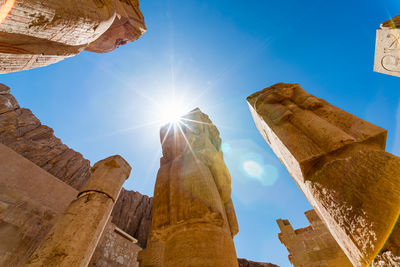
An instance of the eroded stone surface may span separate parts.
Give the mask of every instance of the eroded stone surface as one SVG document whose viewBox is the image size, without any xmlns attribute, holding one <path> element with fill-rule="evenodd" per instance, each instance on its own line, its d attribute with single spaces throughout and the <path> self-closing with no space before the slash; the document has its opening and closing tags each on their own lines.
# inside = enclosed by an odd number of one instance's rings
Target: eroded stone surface
<svg viewBox="0 0 400 267">
<path fill-rule="evenodd" d="M 152 214 L 153 198 L 143 195 L 138 192 L 122 189 L 119 197 L 117 202 L 114 207 L 112 214 L 113 217 L 112 222 L 116 224 L 120 228 L 138 240 L 138 244 L 145 249 L 151 226 Z"/>
<path fill-rule="evenodd" d="M 30 69 L 48 65 L 75 55 L 86 49 L 97 52 L 108 52 L 122 45 L 135 40 L 141 36 L 145 31 L 144 19 L 137 0 L 85 0 L 77 2 L 73 1 L 47 0 L 49 1 L 24 0 L 16 2 L 4 22 L 0 26 L 0 73 L 6 73 Z"/>
<path fill-rule="evenodd" d="M 69 148 L 60 141 L 54 134 L 52 129 L 47 126 L 41 124 L 39 120 L 33 115 L 31 111 L 20 107 L 15 99 L 10 93 L 10 88 L 0 83 L 0 142 L 26 158 L 67 184 L 79 190 L 90 176 L 90 162 L 84 158 L 81 154 Z M 139 194 L 141 193 L 125 190 L 123 189 L 113 211 L 113 222 L 119 227 L 137 239 L 140 246 L 145 247 L 150 229 L 151 223 L 152 198 Z"/>
<path fill-rule="evenodd" d="M 0 144 L 0 266 L 20 267 L 25 265 L 31 255 L 48 233 L 57 220 L 57 216 L 63 213 L 70 203 L 76 198 L 78 191 L 55 177 L 6 146 Z M 116 226 L 109 223 L 100 240 L 91 262 L 97 266 L 116 266 L 138 266 L 136 259 L 138 246 L 132 243 L 132 239 L 116 234 Z"/>
<path fill-rule="evenodd" d="M 103 53 L 112 51 L 120 46 L 136 40 L 145 33 L 146 29 L 144 22 L 144 18 L 139 8 L 139 2 L 136 0 L 115 0 L 116 10 L 116 17 L 113 23 L 107 31 L 103 34 L 95 41 L 90 44 L 85 50 L 99 53 Z"/>
<path fill-rule="evenodd" d="M 0 143 L 4 144 L 61 180 L 75 188 L 78 189 L 87 181 L 90 176 L 90 162 L 83 158 L 81 154 L 69 148 L 56 137 L 52 129 L 44 125 L 33 115 L 31 111 L 20 107 L 14 97 L 9 93 L 9 89 L 5 89 L 0 95 Z M 1 84 L 0 88 L 7 88 Z"/>
<path fill-rule="evenodd" d="M 383 246 L 391 231 L 399 214 L 400 200 L 400 159 L 384 151 L 386 139 L 386 131 L 307 93 L 296 84 L 288 84 L 280 83 L 265 89 L 248 97 L 248 103 L 258 129 L 299 186 L 354 266 L 365 266 L 370 264 Z M 397 258 L 399 243 L 393 241 L 390 252 Z"/>
<path fill-rule="evenodd" d="M 400 15 L 381 24 L 380 28 L 377 31 L 376 36 L 375 59 L 374 67 L 374 71 L 395 76 L 400 77 Z"/>
<path fill-rule="evenodd" d="M 239 267 L 279 267 L 279 266 L 274 264 L 268 263 L 257 262 L 251 261 L 244 259 L 238 258 Z"/>
<path fill-rule="evenodd" d="M 161 136 L 163 155 L 155 186 L 154 194 L 152 227 L 146 249 L 139 254 L 140 266 L 238 266 L 235 249 L 233 242 L 233 237 L 239 231 L 231 198 L 230 174 L 225 165 L 221 148 L 221 140 L 217 129 L 206 115 L 197 109 L 182 118 L 187 126 L 180 125 L 181 129 L 171 124 L 164 126 L 161 130 Z"/>
<path fill-rule="evenodd" d="M 134 241 L 127 239 L 124 235 L 120 235 L 115 225 L 109 222 L 106 226 L 102 236 L 89 264 L 88 267 L 138 267 L 139 263 L 136 261 L 138 252 L 142 249 Z"/>
<path fill-rule="evenodd" d="M 310 223 L 310 225 L 304 228 L 294 230 L 288 220 L 276 220 L 281 231 L 278 235 L 280 240 L 286 247 L 290 253 L 288 257 L 291 263 L 295 266 L 305 266 L 312 267 L 329 266 L 352 267 L 352 265 L 327 228 L 313 209 L 305 213 Z"/>
</svg>

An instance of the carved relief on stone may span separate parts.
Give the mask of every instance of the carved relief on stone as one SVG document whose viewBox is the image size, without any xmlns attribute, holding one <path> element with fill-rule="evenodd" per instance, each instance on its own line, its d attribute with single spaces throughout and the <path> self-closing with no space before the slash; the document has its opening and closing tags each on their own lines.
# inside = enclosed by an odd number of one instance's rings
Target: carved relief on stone
<svg viewBox="0 0 400 267">
<path fill-rule="evenodd" d="M 183 121 L 185 125 L 175 126 L 167 125 L 161 129 L 161 135 L 163 154 L 154 192 L 153 213 L 152 226 L 147 248 L 141 255 L 141 266 L 202 266 L 238 266 L 236 254 L 232 238 L 238 231 L 237 221 L 231 198 L 231 178 L 224 162 L 218 130 L 206 115 L 197 109 L 185 116 Z M 163 255 L 156 259 L 154 255 Z"/>
<path fill-rule="evenodd" d="M 16 1 L 0 28 L 0 73 L 7 73 L 49 65 L 77 54 L 86 49 L 95 52 L 108 52 L 122 45 L 139 38 L 145 31 L 144 19 L 136 1 L 122 0 L 84 0 L 79 2 L 54 0 L 43 1 L 33 0 Z"/>
<path fill-rule="evenodd" d="M 376 42 L 374 71 L 382 73 L 400 77 L 400 32 L 399 28 L 400 24 L 400 15 L 392 19 L 385 22 L 381 24 L 381 27 L 377 31 Z"/>
<path fill-rule="evenodd" d="M 340 109 L 319 98 L 310 95 L 297 84 L 289 84 L 279 83 L 247 97 L 253 117 L 260 118 L 255 120 L 258 128 L 262 132 L 270 146 L 280 145 L 273 150 L 289 170 L 298 180 L 303 182 L 314 164 L 325 155 L 340 149 L 347 145 L 362 142 L 372 142 L 381 148 L 385 147 L 387 131 Z M 268 126 L 264 127 L 265 122 Z"/>
<path fill-rule="evenodd" d="M 314 208 L 354 266 L 368 266 L 380 251 L 390 234 L 398 218 L 400 207 L 400 159 L 384 151 L 386 139 L 386 130 L 363 120 L 305 92 L 299 85 L 280 83 L 265 89 L 248 97 L 248 103 L 257 127 L 275 153 L 285 166 Z M 393 261 L 400 259 L 400 243 L 398 238 L 390 238 L 392 243 L 386 250 Z"/>
</svg>

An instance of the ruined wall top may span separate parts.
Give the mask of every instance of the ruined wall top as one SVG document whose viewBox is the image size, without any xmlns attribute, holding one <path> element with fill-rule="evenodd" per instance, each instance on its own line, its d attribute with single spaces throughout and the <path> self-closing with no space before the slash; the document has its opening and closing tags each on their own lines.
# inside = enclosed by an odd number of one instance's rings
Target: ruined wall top
<svg viewBox="0 0 400 267">
<path fill-rule="evenodd" d="M 84 158 L 81 154 L 69 148 L 58 138 L 54 135 L 54 131 L 49 127 L 42 124 L 32 113 L 29 109 L 21 108 L 15 98 L 10 93 L 10 89 L 6 86 L 0 83 L 0 142 L 12 149 L 59 179 L 78 190 L 87 181 L 90 176 L 90 162 Z"/>
<path fill-rule="evenodd" d="M 53 130 L 49 127 L 41 124 L 38 118 L 35 117 L 29 109 L 21 108 L 18 104 L 17 100 L 10 94 L 10 88 L 5 85 L 0 83 L 0 143 L 10 148 L 36 165 L 65 183 L 79 191 L 90 177 L 90 162 L 79 153 L 69 148 L 58 138 L 54 134 Z M 122 189 L 113 211 L 113 221 L 117 226 L 137 239 L 140 246 L 145 247 L 151 224 L 152 212 L 152 198 L 133 191 Z M 65 195 L 58 198 L 63 199 Z"/>
<path fill-rule="evenodd" d="M 294 230 L 289 221 L 280 219 L 276 221 L 281 231 L 278 235 L 281 242 L 285 245 L 289 252 L 289 259 L 292 264 L 296 266 L 307 266 L 311 267 L 328 266 L 332 266 L 351 267 L 352 265 L 344 253 L 329 232 L 325 225 L 314 210 L 308 210 L 305 214 L 311 225 Z"/>
</svg>

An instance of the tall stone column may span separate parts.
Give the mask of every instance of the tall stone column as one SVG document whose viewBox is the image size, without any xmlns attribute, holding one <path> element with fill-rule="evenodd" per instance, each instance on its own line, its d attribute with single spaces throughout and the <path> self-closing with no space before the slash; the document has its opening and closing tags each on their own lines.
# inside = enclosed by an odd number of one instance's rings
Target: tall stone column
<svg viewBox="0 0 400 267">
<path fill-rule="evenodd" d="M 0 8 L 0 73 L 7 73 L 35 68 L 49 65 L 80 53 L 84 50 L 103 53 L 111 51 L 120 46 L 138 39 L 146 30 L 143 16 L 139 8 L 139 0 L 82 0 L 78 1 L 62 0 L 48 0 L 44 1 L 32 0 L 7 0 Z"/>
<path fill-rule="evenodd" d="M 325 224 L 354 266 L 368 266 L 380 251 L 394 226 L 398 217 L 400 208 L 400 158 L 385 152 L 386 130 L 365 121 L 305 92 L 299 85 L 279 83 L 254 94 L 246 98 L 257 127 L 275 153 L 285 166 Z M 385 266 L 390 266 L 389 260 L 399 262 L 400 242 L 394 242 L 385 250 L 387 261 Z"/>
<path fill-rule="evenodd" d="M 229 172 L 223 160 L 223 155 L 221 149 L 221 140 L 217 129 L 206 115 L 198 109 L 181 118 L 181 122 L 164 126 L 161 130 L 161 136 L 163 155 L 155 186 L 154 194 L 152 227 L 147 245 L 147 249 L 139 254 L 140 266 L 158 266 L 162 267 L 183 266 L 238 266 L 237 258 L 233 240 L 238 231 L 238 227 L 235 213 L 231 198 L 231 180 Z"/>
<path fill-rule="evenodd" d="M 120 156 L 113 156 L 96 163 L 92 168 L 92 174 L 90 178 L 80 191 L 76 200 L 73 201 L 67 209 L 61 216 L 31 257 L 26 266 L 32 267 L 37 266 L 61 266 L 66 267 L 77 266 L 86 267 L 89 262 L 109 218 L 114 204 L 118 197 L 124 182 L 129 176 L 131 168 L 127 162 Z"/>
</svg>

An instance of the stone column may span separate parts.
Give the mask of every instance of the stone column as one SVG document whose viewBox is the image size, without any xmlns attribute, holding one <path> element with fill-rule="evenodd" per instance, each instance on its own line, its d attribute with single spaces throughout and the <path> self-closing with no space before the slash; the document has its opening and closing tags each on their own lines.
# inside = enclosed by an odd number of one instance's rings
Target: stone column
<svg viewBox="0 0 400 267">
<path fill-rule="evenodd" d="M 400 15 L 399 15 L 381 24 L 380 28 L 376 31 L 376 41 L 375 56 L 374 71 L 386 74 L 395 76 L 400 77 Z"/>
<path fill-rule="evenodd" d="M 385 152 L 386 130 L 361 119 L 305 92 L 299 85 L 279 83 L 254 94 L 246 98 L 257 127 L 273 150 L 285 166 L 307 198 L 354 266 L 368 266 L 380 251 L 394 226 L 398 218 L 400 207 L 400 158 Z M 399 261 L 400 243 L 393 242 L 386 252 L 391 261 Z"/>
<path fill-rule="evenodd" d="M 221 148 L 221 141 L 218 131 L 209 118 L 197 108 L 182 118 L 180 123 L 165 125 L 161 130 L 161 137 L 163 153 L 154 191 L 153 213 L 152 226 L 146 250 L 139 254 L 140 266 L 174 267 L 179 266 L 216 266 L 237 267 L 238 263 L 233 238 L 239 232 L 235 213 L 231 198 L 231 178 L 223 159 Z"/>
<path fill-rule="evenodd" d="M 113 156 L 96 163 L 91 170 L 92 174 L 90 178 L 80 191 L 76 200 L 73 201 L 67 209 L 61 216 L 31 257 L 26 266 L 62 266 L 66 267 L 75 266 L 87 266 L 95 249 L 111 213 L 112 209 L 124 182 L 129 176 L 131 168 L 127 162 L 120 156 Z"/>
<path fill-rule="evenodd" d="M 74 56 L 85 50 L 102 53 L 111 51 L 120 46 L 138 39 L 146 30 L 143 16 L 139 8 L 139 2 L 135 0 L 82 0 L 78 1 L 62 0 L 48 0 L 44 1 L 32 0 L 7 0 L 5 4 L 0 7 L 0 73 L 7 73 L 45 66 L 58 62 L 66 58 Z"/>
</svg>

